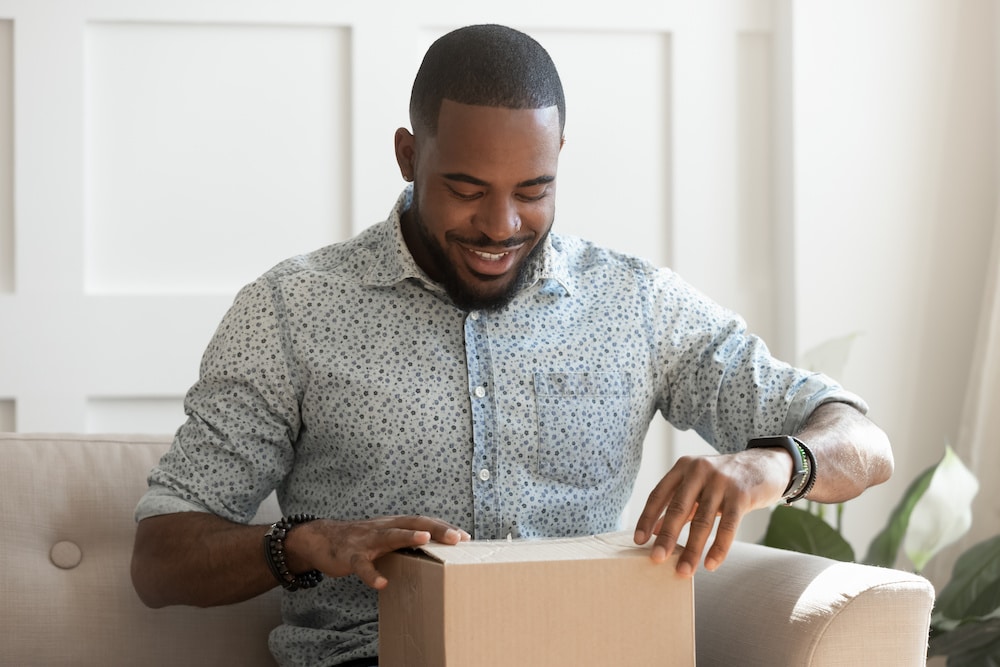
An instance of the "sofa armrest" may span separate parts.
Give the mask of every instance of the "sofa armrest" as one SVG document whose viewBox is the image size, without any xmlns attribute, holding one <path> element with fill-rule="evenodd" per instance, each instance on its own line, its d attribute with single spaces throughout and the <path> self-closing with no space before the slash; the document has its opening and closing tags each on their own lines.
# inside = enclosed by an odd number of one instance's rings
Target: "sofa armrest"
<svg viewBox="0 0 1000 667">
<path fill-rule="evenodd" d="M 715 572 L 699 571 L 695 579 L 697 661 L 700 667 L 719 665 L 788 665 L 826 667 L 866 665 L 895 666 L 925 664 L 930 618 L 935 596 L 933 585 L 922 577 L 905 571 L 844 562 L 742 542 L 735 542 L 725 562 Z"/>
</svg>

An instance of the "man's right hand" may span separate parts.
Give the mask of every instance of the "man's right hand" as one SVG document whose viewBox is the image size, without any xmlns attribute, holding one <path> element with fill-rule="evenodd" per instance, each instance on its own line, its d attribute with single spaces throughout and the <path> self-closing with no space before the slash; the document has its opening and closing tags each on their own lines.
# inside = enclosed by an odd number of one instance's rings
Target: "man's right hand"
<svg viewBox="0 0 1000 667">
<path fill-rule="evenodd" d="M 289 531 L 285 539 L 286 558 L 290 571 L 297 574 L 315 569 L 331 577 L 356 575 L 367 585 L 377 590 L 383 589 L 389 581 L 375 568 L 374 561 L 386 554 L 399 549 L 422 546 L 432 540 L 444 544 L 453 544 L 470 539 L 470 535 L 462 529 L 440 520 L 418 515 L 384 517 L 362 521 L 343 521 L 320 519 L 297 525 Z"/>
<path fill-rule="evenodd" d="M 263 556 L 263 538 L 269 526 L 238 524 L 209 513 L 181 512 L 144 518 L 137 526 L 131 570 L 133 584 L 141 600 L 149 607 L 183 604 L 203 607 L 236 603 L 259 595 L 278 585 Z M 333 578 L 355 574 L 368 585 L 376 589 L 384 588 L 387 582 L 374 566 L 375 559 L 397 549 L 422 545 L 432 540 L 449 545 L 470 538 L 466 532 L 446 522 L 422 516 L 396 516 L 353 522 L 322 519 L 297 525 L 285 537 L 285 550 L 289 570 L 296 574 L 316 569 Z"/>
</svg>

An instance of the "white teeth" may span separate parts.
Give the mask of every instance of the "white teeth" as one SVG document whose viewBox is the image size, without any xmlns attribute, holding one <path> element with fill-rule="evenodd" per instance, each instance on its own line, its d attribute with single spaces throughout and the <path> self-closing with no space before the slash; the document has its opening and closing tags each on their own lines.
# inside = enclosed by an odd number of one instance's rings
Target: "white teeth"
<svg viewBox="0 0 1000 667">
<path fill-rule="evenodd" d="M 495 254 L 489 253 L 473 250 L 472 252 L 485 260 L 490 261 L 497 261 L 505 257 L 508 253 Z"/>
</svg>

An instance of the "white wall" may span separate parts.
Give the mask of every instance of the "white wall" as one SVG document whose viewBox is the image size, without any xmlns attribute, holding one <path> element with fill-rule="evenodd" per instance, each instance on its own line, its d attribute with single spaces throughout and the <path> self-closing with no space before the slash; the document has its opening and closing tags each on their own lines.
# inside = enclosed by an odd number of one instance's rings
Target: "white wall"
<svg viewBox="0 0 1000 667">
<path fill-rule="evenodd" d="M 996 4 L 988 0 L 897 0 L 875 2 L 849 1 L 794 4 L 795 78 L 792 87 L 795 105 L 796 328 L 800 350 L 833 335 L 860 332 L 843 380 L 861 391 L 872 405 L 872 417 L 891 434 L 898 466 L 893 480 L 848 507 L 845 519 L 863 556 L 871 532 L 859 528 L 869 523 L 879 529 L 911 480 L 941 456 L 946 443 L 956 444 L 996 215 L 997 154 L 996 149 Z M 976 470 L 984 484 L 994 484 L 1000 471 Z"/>
<path fill-rule="evenodd" d="M 0 429 L 27 431 L 172 431 L 182 419 L 180 400 L 196 374 L 200 353 L 237 288 L 286 256 L 343 238 L 384 217 L 401 185 L 392 156 L 392 131 L 406 122 L 406 101 L 413 74 L 427 43 L 451 26 L 495 20 L 528 30 L 548 46 L 563 75 L 569 107 L 560 178 L 559 228 L 671 265 L 714 297 L 742 313 L 789 360 L 830 337 L 861 331 L 842 380 L 867 398 L 896 445 L 898 477 L 848 508 L 848 533 L 862 549 L 914 474 L 934 460 L 957 427 L 994 214 L 996 31 L 991 0 L 809 0 L 588 3 L 511 2 L 487 7 L 453 3 L 205 0 L 0 0 Z M 674 454 L 706 449 L 695 439 L 659 424 L 652 430 L 638 496 L 643 496 Z M 751 539 L 763 524 L 761 517 L 748 523 Z"/>
</svg>

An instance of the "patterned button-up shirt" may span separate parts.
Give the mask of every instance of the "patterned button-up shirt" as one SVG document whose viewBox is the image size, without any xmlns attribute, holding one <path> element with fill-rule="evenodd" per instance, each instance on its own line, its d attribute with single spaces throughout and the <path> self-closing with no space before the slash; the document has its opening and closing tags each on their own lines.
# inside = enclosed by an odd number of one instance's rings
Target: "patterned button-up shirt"
<svg viewBox="0 0 1000 667">
<path fill-rule="evenodd" d="M 275 488 L 284 513 L 307 513 L 347 520 L 398 514 L 433 515 L 466 529 L 475 539 L 576 535 L 614 531 L 633 487 L 647 427 L 657 411 L 679 429 L 694 429 L 720 452 L 740 451 L 751 437 L 794 432 L 816 406 L 831 399 L 866 406 L 825 376 L 803 372 L 775 359 L 737 316 L 709 300 L 669 270 L 565 236 L 551 234 L 529 268 L 521 288 L 510 304 L 496 311 L 462 311 L 417 267 L 403 240 L 399 218 L 413 197 L 408 187 L 387 219 L 350 240 L 281 263 L 239 293 L 204 355 L 199 378 L 184 402 L 189 417 L 150 479 L 150 489 L 137 508 L 137 518 L 179 511 L 209 511 L 237 522 L 250 522 L 260 502 Z M 376 653 L 377 595 L 354 577 L 326 579 L 318 588 L 284 594 L 284 624 L 271 633 L 271 649 L 282 664 L 323 665 Z"/>
</svg>

